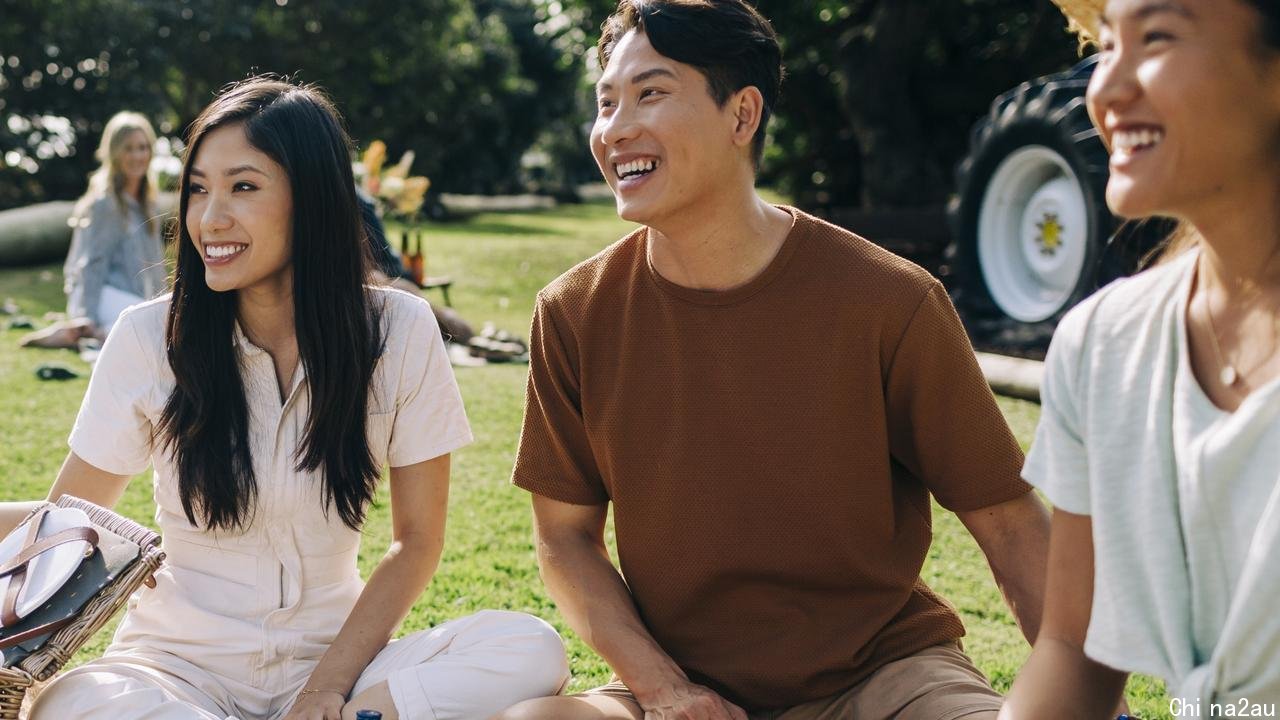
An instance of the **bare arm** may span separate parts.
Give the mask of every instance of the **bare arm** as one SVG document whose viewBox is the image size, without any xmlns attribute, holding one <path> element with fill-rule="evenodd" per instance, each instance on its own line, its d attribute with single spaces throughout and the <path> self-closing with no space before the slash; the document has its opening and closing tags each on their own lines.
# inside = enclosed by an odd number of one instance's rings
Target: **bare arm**
<svg viewBox="0 0 1280 720">
<path fill-rule="evenodd" d="M 645 709 L 656 717 L 676 717 L 681 710 L 709 720 L 747 720 L 743 711 L 704 687 L 691 683 L 684 672 L 653 638 L 641 620 L 627 586 L 611 562 L 603 538 L 608 505 L 572 505 L 534 494 L 533 501 L 537 539 L 537 555 L 541 574 L 549 592 L 567 621 L 609 664 Z"/>
<path fill-rule="evenodd" d="M 131 477 L 106 472 L 88 463 L 71 451 L 66 458 L 48 495 L 48 501 L 55 501 L 64 494 L 81 498 L 109 509 L 114 507 L 124 492 Z M 0 537 L 6 535 L 33 511 L 41 501 L 0 503 Z"/>
<path fill-rule="evenodd" d="M 983 550 L 998 585 L 1028 642 L 1033 644 L 1040 629 L 1045 587 L 1046 565 L 1050 541 L 1050 515 L 1034 492 L 1029 492 L 1018 498 L 992 506 L 957 514 Z"/>
<path fill-rule="evenodd" d="M 339 633 L 306 683 L 306 688 L 333 692 L 307 696 L 291 710 L 290 717 L 338 717 L 334 715 L 307 715 L 304 706 L 312 702 L 341 708 L 342 702 L 368 664 L 386 645 L 437 569 L 443 548 L 448 495 L 450 456 L 446 455 L 430 460 L 390 470 L 390 487 L 393 528 L 392 544 L 371 575 L 355 606 L 346 619 Z"/>
<path fill-rule="evenodd" d="M 1038 719 L 1051 717 L 1066 720 L 1108 720 L 1115 717 L 1116 707 L 1121 701 L 1127 674 L 1107 667 L 1087 658 L 1083 649 L 1092 609 L 1094 571 L 1091 521 L 1090 517 L 1054 510 L 1043 626 L 1030 657 L 1018 676 L 1000 714 L 1000 720 Z"/>
</svg>

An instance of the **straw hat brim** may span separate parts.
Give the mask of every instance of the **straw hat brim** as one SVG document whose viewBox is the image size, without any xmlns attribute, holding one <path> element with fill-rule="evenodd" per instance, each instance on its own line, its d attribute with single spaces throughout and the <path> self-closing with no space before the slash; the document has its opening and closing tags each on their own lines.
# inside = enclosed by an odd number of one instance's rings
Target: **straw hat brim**
<svg viewBox="0 0 1280 720">
<path fill-rule="evenodd" d="M 1052 0 L 1070 20 L 1072 29 L 1090 38 L 1095 39 L 1099 36 L 1100 19 L 1105 7 L 1105 0 Z"/>
</svg>

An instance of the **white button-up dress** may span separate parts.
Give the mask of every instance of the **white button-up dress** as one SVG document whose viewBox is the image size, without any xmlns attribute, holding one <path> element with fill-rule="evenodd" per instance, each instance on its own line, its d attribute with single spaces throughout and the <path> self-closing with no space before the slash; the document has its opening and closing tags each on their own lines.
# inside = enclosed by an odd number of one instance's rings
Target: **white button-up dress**
<svg viewBox="0 0 1280 720">
<path fill-rule="evenodd" d="M 168 296 L 127 310 L 104 346 L 70 439 L 71 450 L 98 469 L 131 476 L 153 465 L 156 517 L 167 556 L 154 588 L 135 595 L 105 657 L 69 672 L 43 692 L 34 718 L 275 718 L 284 714 L 347 618 L 364 586 L 356 566 L 361 534 L 342 523 L 335 509 L 325 513 L 320 478 L 294 468 L 310 402 L 301 362 L 282 405 L 272 358 L 236 328 L 235 337 L 249 414 L 250 441 L 259 499 L 245 531 L 209 531 L 189 523 L 183 511 L 172 457 L 151 436 L 175 382 L 163 349 Z M 542 620 L 518 613 L 484 612 L 394 642 L 372 662 L 352 693 L 387 680 L 402 718 L 484 717 L 522 699 L 556 693 L 568 676 L 560 637 Z M 401 291 L 378 289 L 374 298 L 384 303 L 385 349 L 372 378 L 366 427 L 369 445 L 377 465 L 407 466 L 449 453 L 468 443 L 472 437 L 438 326 L 426 301 Z"/>
</svg>

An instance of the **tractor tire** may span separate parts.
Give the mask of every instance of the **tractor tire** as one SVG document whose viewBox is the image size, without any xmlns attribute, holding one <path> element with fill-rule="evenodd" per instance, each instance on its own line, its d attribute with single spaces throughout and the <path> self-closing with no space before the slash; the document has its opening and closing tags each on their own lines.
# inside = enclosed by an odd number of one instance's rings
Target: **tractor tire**
<svg viewBox="0 0 1280 720">
<path fill-rule="evenodd" d="M 974 124 L 969 154 L 957 168 L 957 192 L 948 209 L 953 241 L 948 253 L 954 300 L 971 325 L 997 326 L 1041 344 L 1046 343 L 1060 316 L 1098 287 L 1100 262 L 1117 223 L 1104 203 L 1109 156 L 1088 116 L 1084 96 L 1095 62 L 1091 57 L 1067 72 L 1032 80 L 994 100 L 990 114 Z"/>
</svg>

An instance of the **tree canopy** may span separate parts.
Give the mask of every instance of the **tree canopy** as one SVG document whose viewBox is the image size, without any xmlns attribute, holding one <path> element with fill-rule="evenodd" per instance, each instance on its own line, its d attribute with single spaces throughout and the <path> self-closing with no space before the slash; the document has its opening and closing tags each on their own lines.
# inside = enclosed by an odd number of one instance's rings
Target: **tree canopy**
<svg viewBox="0 0 1280 720">
<path fill-rule="evenodd" d="M 79 195 L 104 123 L 116 110 L 135 109 L 155 119 L 160 134 L 176 138 L 219 88 L 255 72 L 276 72 L 323 85 L 334 98 L 359 146 L 383 138 L 392 154 L 415 150 L 415 172 L 431 176 L 433 191 L 500 192 L 523 188 L 522 158 L 549 158 L 545 182 L 567 186 L 593 176 L 585 135 L 593 114 L 589 57 L 601 22 L 616 4 L 609 0 L 245 0 L 0 0 L 0 208 Z M 781 36 L 788 73 L 761 175 L 805 206 L 911 206 L 941 203 L 951 191 L 951 171 L 966 149 L 969 128 L 996 95 L 1034 76 L 1061 69 L 1078 57 L 1061 15 L 1047 0 L 757 0 Z"/>
<path fill-rule="evenodd" d="M 565 116 L 573 105 L 580 69 L 539 25 L 545 14 L 533 0 L 325 0 L 249 2 L 218 0 L 0 0 L 0 161 L 0 207 L 80 194 L 105 120 L 122 108 L 147 113 L 162 135 L 178 136 L 221 86 L 254 73 L 272 72 L 323 85 L 335 100 L 359 146 L 384 138 L 394 156 L 411 148 L 417 155 L 415 170 L 430 175 L 436 189 L 469 192 L 509 191 L 519 185 L 521 156 L 549 123 Z"/>
</svg>

